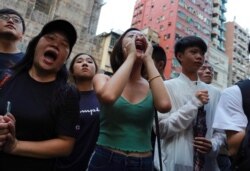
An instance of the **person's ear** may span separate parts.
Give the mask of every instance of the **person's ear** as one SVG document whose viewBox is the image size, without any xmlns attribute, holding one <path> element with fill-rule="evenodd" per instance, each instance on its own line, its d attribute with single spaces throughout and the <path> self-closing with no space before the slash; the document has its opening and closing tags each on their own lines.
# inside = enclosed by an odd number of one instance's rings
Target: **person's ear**
<svg viewBox="0 0 250 171">
<path fill-rule="evenodd" d="M 176 56 L 176 57 L 178 61 L 182 62 L 183 57 L 183 53 L 179 52 L 178 52 Z"/>
<path fill-rule="evenodd" d="M 159 61 L 158 64 L 159 69 L 164 70 L 165 66 L 165 65 L 164 61 Z"/>
<path fill-rule="evenodd" d="M 18 36 L 18 40 L 21 41 L 22 41 L 24 33 L 23 35 L 23 33 L 19 33 Z"/>
</svg>

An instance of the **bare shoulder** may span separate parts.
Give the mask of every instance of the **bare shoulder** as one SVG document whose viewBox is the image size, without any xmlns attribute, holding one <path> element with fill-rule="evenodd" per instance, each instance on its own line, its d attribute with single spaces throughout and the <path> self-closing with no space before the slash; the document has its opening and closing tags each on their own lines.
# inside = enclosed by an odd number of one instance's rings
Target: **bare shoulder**
<svg viewBox="0 0 250 171">
<path fill-rule="evenodd" d="M 105 86 L 106 84 L 110 79 L 111 78 L 107 75 L 100 73 L 101 74 L 96 74 L 93 79 L 93 84 L 96 91 L 103 88 L 104 84 Z"/>
<path fill-rule="evenodd" d="M 105 80 L 109 80 L 110 78 L 111 77 L 107 75 L 102 73 L 99 73 L 95 75 L 93 79 L 93 81 Z"/>
</svg>

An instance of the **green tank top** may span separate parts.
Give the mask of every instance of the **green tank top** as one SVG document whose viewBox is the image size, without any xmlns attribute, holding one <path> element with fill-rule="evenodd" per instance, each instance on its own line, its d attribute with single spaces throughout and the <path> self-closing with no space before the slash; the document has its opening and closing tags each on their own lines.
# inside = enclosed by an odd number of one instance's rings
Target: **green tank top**
<svg viewBox="0 0 250 171">
<path fill-rule="evenodd" d="M 97 144 L 119 150 L 131 152 L 146 152 L 152 150 L 151 141 L 151 133 L 154 113 L 154 109 L 152 95 L 150 91 L 145 99 L 136 104 L 132 104 L 128 102 L 125 98 L 119 97 L 115 103 L 111 105 L 101 105 L 100 122 L 100 131 L 98 139 Z"/>
</svg>

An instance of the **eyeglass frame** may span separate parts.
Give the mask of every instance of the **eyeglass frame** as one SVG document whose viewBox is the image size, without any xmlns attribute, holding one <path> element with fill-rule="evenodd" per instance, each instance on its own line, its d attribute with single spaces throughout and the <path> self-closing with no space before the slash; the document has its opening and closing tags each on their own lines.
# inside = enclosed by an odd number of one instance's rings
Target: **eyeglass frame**
<svg viewBox="0 0 250 171">
<path fill-rule="evenodd" d="M 52 42 L 56 41 L 59 42 L 57 41 L 62 42 L 58 44 L 60 44 L 60 48 L 61 46 L 64 50 L 69 49 L 70 51 L 70 45 L 67 39 L 62 39 L 58 37 L 57 33 L 48 33 L 44 35 L 43 34 L 43 38 L 48 42 Z"/>
<path fill-rule="evenodd" d="M 19 24 L 23 22 L 22 21 L 21 18 L 13 14 L 13 16 L 6 14 L 0 14 L 0 20 L 7 21 L 9 21 L 11 18 L 12 20 L 15 24 Z"/>
<path fill-rule="evenodd" d="M 214 72 L 214 68 L 212 66 L 208 66 L 202 65 L 204 66 L 201 66 L 199 70 L 204 71 L 207 69 L 211 72 Z"/>
</svg>

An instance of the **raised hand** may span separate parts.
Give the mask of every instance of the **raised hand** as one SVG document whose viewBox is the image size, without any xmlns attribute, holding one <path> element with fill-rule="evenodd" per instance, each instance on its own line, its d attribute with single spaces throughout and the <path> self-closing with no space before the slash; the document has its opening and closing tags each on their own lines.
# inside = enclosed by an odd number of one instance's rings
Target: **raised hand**
<svg viewBox="0 0 250 171">
<path fill-rule="evenodd" d="M 135 35 L 132 35 L 128 36 L 128 38 L 124 38 L 123 51 L 125 57 L 129 57 L 128 56 L 132 57 L 136 57 L 136 53 L 137 53 L 135 44 L 135 40 L 136 36 Z"/>
<path fill-rule="evenodd" d="M 144 54 L 143 59 L 144 61 L 148 59 L 152 60 L 150 59 L 152 59 L 153 47 L 151 43 L 151 41 L 150 43 L 147 39 L 147 48 Z"/>
<path fill-rule="evenodd" d="M 203 104 L 207 104 L 209 100 L 209 98 L 208 91 L 206 90 L 198 90 L 195 95 Z"/>
<path fill-rule="evenodd" d="M 5 122 L 7 124 L 8 128 L 8 132 L 6 136 L 5 142 L 2 149 L 4 152 L 11 153 L 15 148 L 17 144 L 16 134 L 15 127 L 15 121 L 16 123 L 15 117 L 11 114 L 9 113 L 3 116 L 4 123 Z"/>
</svg>

